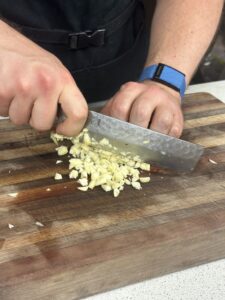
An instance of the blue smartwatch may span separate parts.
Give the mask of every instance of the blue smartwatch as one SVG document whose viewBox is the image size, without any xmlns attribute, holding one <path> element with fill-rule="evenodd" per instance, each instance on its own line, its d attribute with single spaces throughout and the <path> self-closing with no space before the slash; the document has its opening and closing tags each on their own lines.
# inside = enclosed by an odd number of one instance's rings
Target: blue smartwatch
<svg viewBox="0 0 225 300">
<path fill-rule="evenodd" d="M 150 80 L 158 82 L 163 84 L 179 92 L 182 98 L 183 97 L 186 89 L 186 87 L 185 74 L 167 65 L 160 63 L 158 64 L 149 66 L 144 69 L 139 79 L 139 81 Z"/>
</svg>

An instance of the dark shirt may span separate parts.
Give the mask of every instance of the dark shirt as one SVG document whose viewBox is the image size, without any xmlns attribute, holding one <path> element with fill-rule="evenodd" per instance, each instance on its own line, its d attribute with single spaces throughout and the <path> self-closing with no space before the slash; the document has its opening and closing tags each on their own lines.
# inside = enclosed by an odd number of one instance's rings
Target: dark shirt
<svg viewBox="0 0 225 300">
<path fill-rule="evenodd" d="M 50 29 L 57 29 L 74 30 L 78 32 L 98 27 L 98 25 L 107 23 L 118 15 L 118 11 L 122 11 L 132 0 L 57 0 L 0 0 L 0 13 L 2 17 L 18 24 L 31 27 Z"/>
<path fill-rule="evenodd" d="M 147 53 L 148 45 L 148 34 L 144 25 L 144 10 L 139 0 L 105 0 L 0 0 L 0 17 L 23 34 L 48 51 L 57 56 L 71 73 L 88 102 L 109 99 L 119 88 L 124 82 L 137 80 L 144 64 Z M 103 45 L 98 47 L 92 46 L 83 49 L 71 50 L 70 45 L 70 32 L 78 34 L 83 31 L 95 32 L 96 28 L 102 28 L 106 32 Z M 49 34 L 53 33 L 55 38 L 55 33 L 60 34 L 60 30 L 68 31 L 65 45 L 59 42 L 58 37 L 56 42 L 49 38 Z M 108 25 L 115 21 L 120 26 L 114 26 L 115 30 L 110 33 Z M 135 7 L 128 15 L 127 18 L 121 19 L 123 12 L 129 11 L 129 7 Z M 34 34 L 41 31 L 41 37 Z"/>
</svg>

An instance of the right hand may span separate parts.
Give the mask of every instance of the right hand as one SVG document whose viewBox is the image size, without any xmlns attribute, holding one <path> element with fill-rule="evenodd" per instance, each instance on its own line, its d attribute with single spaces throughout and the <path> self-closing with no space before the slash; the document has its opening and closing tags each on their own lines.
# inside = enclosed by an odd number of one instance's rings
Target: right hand
<svg viewBox="0 0 225 300">
<path fill-rule="evenodd" d="M 67 118 L 57 126 L 56 130 L 58 133 L 70 136 L 78 134 L 82 129 L 87 118 L 88 112 L 87 103 L 68 70 L 63 65 L 54 55 L 46 51 L 14 30 L 0 20 L 0 33 L 1 33 L 0 48 L 0 116 L 9 116 L 12 122 L 17 125 L 29 124 L 38 131 L 42 131 L 51 129 L 56 118 L 58 104 L 60 104 L 63 111 Z"/>
</svg>

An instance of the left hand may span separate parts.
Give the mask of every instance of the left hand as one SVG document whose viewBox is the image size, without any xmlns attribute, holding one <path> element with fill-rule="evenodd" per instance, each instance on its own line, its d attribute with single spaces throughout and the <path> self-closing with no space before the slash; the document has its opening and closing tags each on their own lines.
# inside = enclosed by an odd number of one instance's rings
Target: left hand
<svg viewBox="0 0 225 300">
<path fill-rule="evenodd" d="M 166 134 L 179 138 L 181 135 L 183 128 L 183 116 L 181 108 L 181 99 L 179 93 L 172 89 L 159 83 L 152 81 L 145 81 L 141 83 L 133 82 L 129 82 L 123 85 L 117 93 L 110 99 L 102 110 L 102 113 L 116 118 L 125 121 Z"/>
</svg>

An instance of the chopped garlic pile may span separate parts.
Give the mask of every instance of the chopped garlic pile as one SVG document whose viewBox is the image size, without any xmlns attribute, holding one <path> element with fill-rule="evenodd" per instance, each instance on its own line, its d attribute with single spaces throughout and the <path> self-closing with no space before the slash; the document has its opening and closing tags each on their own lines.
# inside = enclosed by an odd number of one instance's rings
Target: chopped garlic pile
<svg viewBox="0 0 225 300">
<path fill-rule="evenodd" d="M 56 150 L 59 156 L 67 155 L 68 151 L 72 158 L 69 159 L 69 178 L 77 180 L 80 185 L 79 190 L 84 191 L 100 186 L 104 191 L 108 192 L 112 191 L 114 196 L 117 197 L 124 188 L 124 185 L 129 185 L 138 190 L 142 190 L 141 183 L 146 183 L 150 181 L 150 177 L 141 177 L 141 170 L 146 171 L 150 171 L 150 165 L 142 161 L 139 156 L 132 157 L 131 153 L 118 152 L 116 147 L 112 146 L 107 139 L 104 138 L 98 142 L 98 141 L 90 137 L 87 129 L 84 129 L 78 136 L 69 138 L 55 133 L 51 133 L 51 139 L 57 144 L 65 139 L 69 140 L 73 143 L 69 150 L 65 145 L 58 146 Z M 55 176 L 56 181 L 62 179 L 57 172 Z"/>
</svg>

